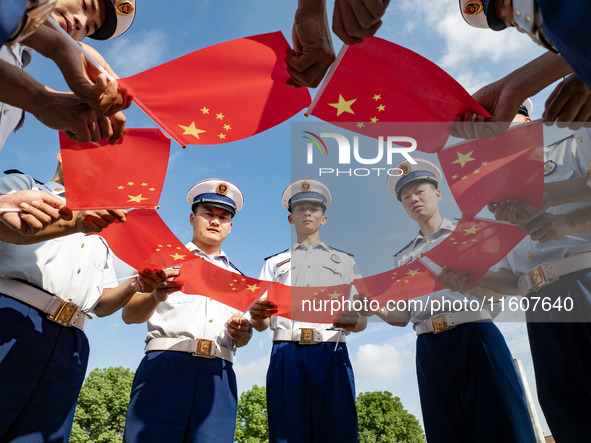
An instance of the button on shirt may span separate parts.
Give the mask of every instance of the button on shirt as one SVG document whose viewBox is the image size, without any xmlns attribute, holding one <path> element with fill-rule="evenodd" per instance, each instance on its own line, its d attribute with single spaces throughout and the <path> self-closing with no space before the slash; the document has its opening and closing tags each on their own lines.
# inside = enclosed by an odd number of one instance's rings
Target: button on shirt
<svg viewBox="0 0 591 443">
<path fill-rule="evenodd" d="M 191 339 L 199 338 L 212 340 L 220 345 L 231 349 L 235 349 L 234 341 L 228 335 L 225 324 L 231 316 L 239 311 L 215 300 L 209 298 L 207 294 L 186 294 L 178 291 L 169 295 L 166 301 L 160 303 L 152 316 L 148 321 L 148 331 L 146 342 L 153 338 L 162 337 L 185 337 Z M 226 270 L 236 273 L 238 272 L 231 266 L 228 258 L 224 252 L 210 257 L 190 241 L 185 246 L 195 254 Z"/>
<path fill-rule="evenodd" d="M 551 241 L 543 244 L 536 241 L 532 241 L 530 236 L 525 237 L 494 269 L 506 268 L 512 270 L 519 278 L 535 267 L 543 263 L 553 262 L 569 256 L 591 251 L 591 233 L 577 233 L 572 236 L 578 239 L 565 237 L 561 240 Z M 579 178 L 585 176 L 588 167 L 591 162 L 591 129 L 582 129 L 574 132 L 572 136 L 544 149 L 547 170 L 551 171 L 543 178 L 546 183 Z M 590 202 L 577 202 L 551 207 L 546 211 L 555 214 L 563 214 L 578 208 L 588 206 Z"/>
<path fill-rule="evenodd" d="M 0 276 L 26 281 L 64 299 L 70 298 L 83 312 L 90 313 L 100 298 L 103 289 L 117 286 L 113 263 L 113 256 L 104 240 L 97 235 L 87 236 L 82 232 L 31 245 L 18 245 L 0 242 Z M 51 182 L 41 186 L 28 176 L 23 174 L 9 174 L 0 180 L 0 194 L 7 194 L 20 190 L 43 190 L 63 199 L 65 190 L 61 184 Z"/>
<path fill-rule="evenodd" d="M 439 229 L 429 236 L 425 237 L 419 232 L 416 238 L 407 246 L 395 256 L 395 267 L 403 266 L 411 262 L 440 243 L 452 233 L 457 223 L 444 218 Z M 410 322 L 417 323 L 426 320 L 439 312 L 450 312 L 450 310 L 441 310 L 439 311 L 432 309 L 431 300 L 446 300 L 445 305 L 453 304 L 455 300 L 481 300 L 468 294 L 464 295 L 452 291 L 448 289 L 444 289 L 433 293 L 416 298 L 416 304 L 409 303 L 410 308 L 417 308 L 422 307 L 422 309 L 411 309 Z"/>
<path fill-rule="evenodd" d="M 0 102 L 0 151 L 11 131 L 16 131 L 24 125 L 25 113 L 21 109 Z M 0 59 L 9 63 L 21 69 L 25 67 L 30 63 L 32 50 L 21 45 L 12 46 L 4 45 L 0 47 Z"/>
<path fill-rule="evenodd" d="M 299 243 L 294 244 L 290 250 L 276 255 L 267 259 L 258 279 L 277 282 L 289 286 L 299 287 L 312 286 L 329 286 L 350 283 L 361 276 L 353 257 L 346 253 L 330 247 L 321 242 L 314 244 L 309 247 Z M 315 328 L 320 330 L 335 329 L 330 323 L 310 323 L 292 320 L 278 316 L 272 316 L 270 320 L 271 329 L 284 329 Z M 356 293 L 354 286 L 352 294 Z"/>
</svg>

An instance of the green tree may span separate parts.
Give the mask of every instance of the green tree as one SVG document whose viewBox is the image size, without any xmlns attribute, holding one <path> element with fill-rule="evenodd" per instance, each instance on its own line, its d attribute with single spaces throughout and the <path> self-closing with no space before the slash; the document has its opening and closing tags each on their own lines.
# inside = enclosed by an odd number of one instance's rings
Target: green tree
<svg viewBox="0 0 591 443">
<path fill-rule="evenodd" d="M 358 394 L 356 402 L 359 426 L 359 443 L 422 443 L 426 441 L 423 431 L 416 417 L 404 409 L 399 397 L 393 397 L 389 391 L 375 391 Z"/>
<path fill-rule="evenodd" d="M 261 387 L 254 385 L 251 389 L 242 393 L 239 399 L 238 404 L 235 438 L 239 443 L 268 443 L 267 416 L 266 391 L 265 387 Z"/>
<path fill-rule="evenodd" d="M 74 423 L 70 439 L 70 443 L 80 443 L 93 442 L 108 443 L 121 442 L 123 434 L 127 409 L 134 373 L 129 369 L 121 367 L 110 367 L 106 369 L 95 369 L 87 376 L 82 387 L 75 412 Z"/>
</svg>

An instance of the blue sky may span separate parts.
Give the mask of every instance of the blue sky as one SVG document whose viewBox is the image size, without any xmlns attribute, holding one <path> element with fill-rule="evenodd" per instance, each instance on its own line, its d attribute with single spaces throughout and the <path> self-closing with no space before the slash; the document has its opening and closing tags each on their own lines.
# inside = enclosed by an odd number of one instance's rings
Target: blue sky
<svg viewBox="0 0 591 443">
<path fill-rule="evenodd" d="M 195 182 L 207 178 L 223 178 L 238 184 L 245 196 L 245 207 L 235 219 L 233 229 L 223 247 L 232 262 L 247 275 L 257 277 L 265 257 L 286 249 L 292 242 L 292 232 L 280 200 L 283 190 L 300 172 L 291 165 L 292 123 L 315 122 L 314 118 L 304 119 L 303 111 L 289 121 L 246 140 L 215 146 L 189 146 L 184 150 L 173 141 L 166 180 L 160 203 L 160 215 L 182 242 L 190 241 L 189 210 L 186 204 L 186 192 Z M 123 78 L 204 47 L 232 39 L 280 30 L 291 42 L 291 27 L 297 1 L 228 1 L 186 0 L 174 3 L 140 1 L 134 25 L 126 34 L 112 41 L 102 42 L 86 41 L 101 52 L 117 74 Z M 543 52 L 526 37 L 513 30 L 497 33 L 471 28 L 462 21 L 456 1 L 393 0 L 377 35 L 413 50 L 435 62 L 457 80 L 471 93 L 506 74 Z M 329 222 L 322 235 L 327 243 L 354 253 L 364 275 L 374 274 L 394 267 L 392 255 L 416 235 L 417 228 L 388 193 L 383 179 L 367 199 L 345 200 L 346 189 L 333 189 L 334 206 L 328 211 Z M 414 362 L 414 333 L 411 328 L 397 328 L 371 321 L 366 331 L 348 338 L 358 391 L 387 390 L 400 397 L 408 410 L 421 418 Z M 110 317 L 91 321 L 87 331 L 92 345 L 89 369 L 120 365 L 135 369 L 141 360 L 146 329 L 145 325 L 124 326 L 118 313 Z M 0 153 L 0 163 L 3 169 L 17 168 L 41 180 L 49 180 L 54 174 L 58 144 L 57 132 L 48 130 L 29 115 L 25 127 L 10 137 Z M 268 331 L 256 334 L 248 346 L 239 350 L 235 366 L 240 391 L 264 383 L 272 338 Z M 536 391 L 524 324 L 512 322 L 498 323 L 515 357 L 523 361 L 531 389 Z M 54 89 L 66 89 L 59 73 L 51 63 L 36 55 L 27 72 Z M 133 105 L 126 113 L 129 127 L 156 127 L 139 109 Z M 541 116 L 550 88 L 533 97 L 535 119 Z M 442 215 L 452 218 L 460 214 L 449 196 L 441 209 Z M 361 229 L 348 238 L 339 227 L 345 218 Z M 336 53 L 343 44 L 333 35 Z M 329 1 L 329 12 L 334 4 Z"/>
</svg>

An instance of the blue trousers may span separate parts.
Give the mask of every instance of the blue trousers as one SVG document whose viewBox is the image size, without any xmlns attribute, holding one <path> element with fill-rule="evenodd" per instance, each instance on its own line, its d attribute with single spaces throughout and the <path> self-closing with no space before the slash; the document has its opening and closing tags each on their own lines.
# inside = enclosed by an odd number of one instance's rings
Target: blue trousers
<svg viewBox="0 0 591 443">
<path fill-rule="evenodd" d="M 480 443 L 494 442 L 529 443 L 535 442 L 535 437 L 528 411 L 523 390 L 509 350 L 500 331 L 491 321 L 463 324 L 439 334 L 423 334 L 417 337 L 416 363 L 422 412 L 427 441 L 431 443 L 467 442 Z"/>
<path fill-rule="evenodd" d="M 168 351 L 153 351 L 146 354 L 136 372 L 133 384 L 123 440 L 129 443 L 197 442 L 208 443 L 233 443 L 236 422 L 237 404 L 237 386 L 232 364 L 221 359 L 212 359 L 196 357 L 184 352 Z"/>
<path fill-rule="evenodd" d="M 39 311 L 11 298 L 0 295 L 0 441 L 39 442 L 68 442 L 73 420 L 77 398 L 83 382 L 89 354 L 89 345 L 85 333 L 73 327 L 64 327 L 47 319 L 45 315 Z"/>
<path fill-rule="evenodd" d="M 546 317 L 553 322 L 528 322 L 528 333 L 535 373 L 539 401 L 549 426 L 557 443 L 589 441 L 591 433 L 591 324 L 588 315 L 582 315 L 591 305 L 591 270 L 583 270 L 563 277 L 550 285 L 542 288 L 534 295 L 555 300 L 561 297 L 572 297 L 576 302 L 572 322 L 555 322 L 556 319 L 564 321 L 564 313 L 548 312 Z M 538 313 L 536 320 L 540 320 L 542 316 Z M 587 322 L 575 321 L 586 318 Z M 528 320 L 534 316 L 528 315 Z"/>
<path fill-rule="evenodd" d="M 355 406 L 355 390 L 353 373 L 346 346 L 341 342 L 335 352 L 335 343 L 325 343 L 313 345 L 302 345 L 292 342 L 274 342 L 267 377 L 267 405 L 270 443 L 284 442 L 295 443 L 338 443 L 357 442 L 357 416 Z"/>
</svg>

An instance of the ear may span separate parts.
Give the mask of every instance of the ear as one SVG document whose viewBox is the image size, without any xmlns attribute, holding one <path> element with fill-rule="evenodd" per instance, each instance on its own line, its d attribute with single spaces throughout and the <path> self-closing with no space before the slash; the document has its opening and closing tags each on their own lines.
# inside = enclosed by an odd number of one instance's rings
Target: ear
<svg viewBox="0 0 591 443">
<path fill-rule="evenodd" d="M 290 224 L 294 224 L 292 214 L 289 214 L 288 217 L 287 217 Z"/>
<path fill-rule="evenodd" d="M 62 156 L 61 151 L 62 150 L 58 151 L 57 156 L 56 156 L 59 163 L 61 164 L 62 162 Z"/>
<path fill-rule="evenodd" d="M 195 213 L 192 212 L 190 215 L 190 224 L 193 225 L 194 223 L 195 217 Z"/>
<path fill-rule="evenodd" d="M 325 215 L 323 215 L 320 221 L 320 224 L 321 226 L 326 224 L 327 220 L 327 216 Z"/>
<path fill-rule="evenodd" d="M 440 189 L 436 189 L 435 192 L 436 197 L 438 202 L 441 201 L 442 198 Z"/>
</svg>

